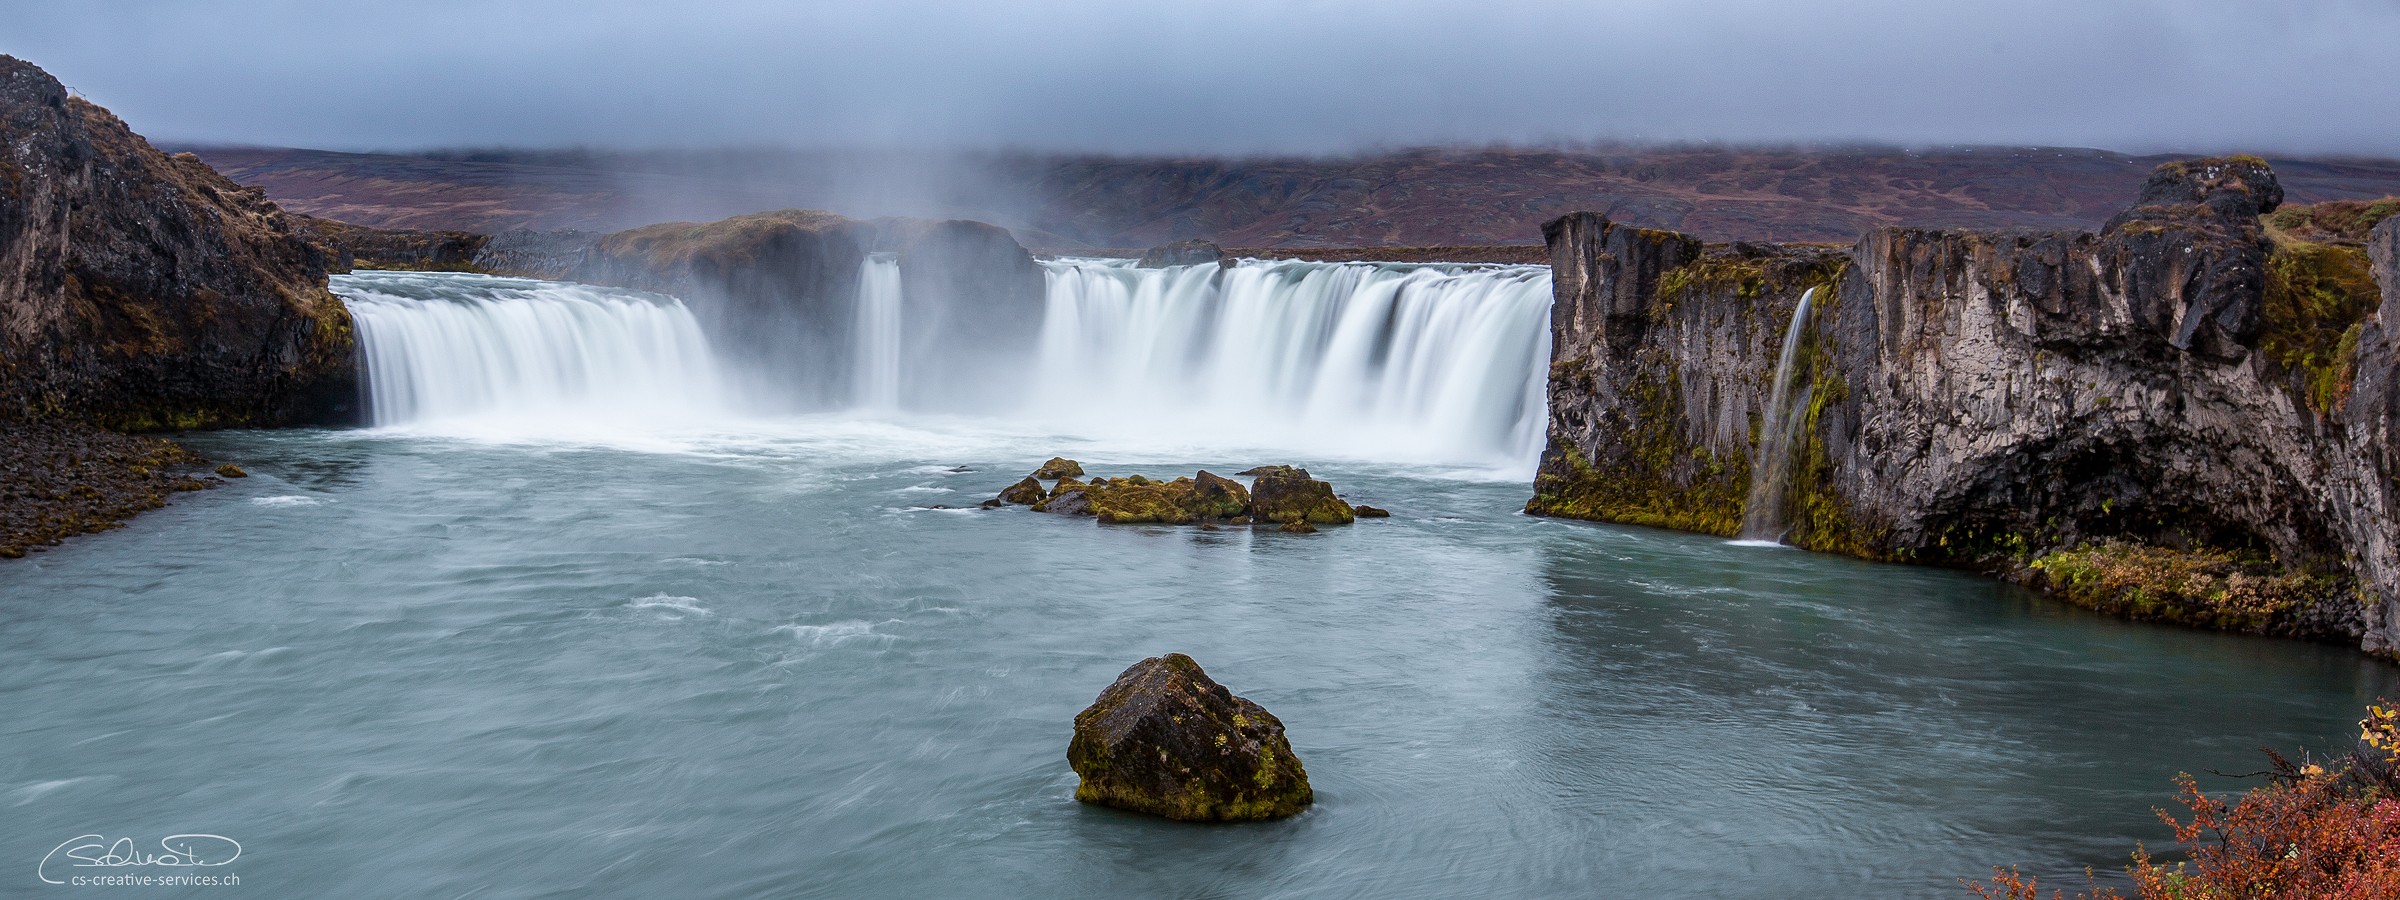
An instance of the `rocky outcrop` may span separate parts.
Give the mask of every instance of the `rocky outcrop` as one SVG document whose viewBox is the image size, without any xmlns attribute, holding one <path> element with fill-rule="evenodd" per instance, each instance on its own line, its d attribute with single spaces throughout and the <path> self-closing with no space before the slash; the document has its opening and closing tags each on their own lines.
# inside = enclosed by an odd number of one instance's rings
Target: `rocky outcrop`
<svg viewBox="0 0 2400 900">
<path fill-rule="evenodd" d="M 1697 254 L 1695 244 L 1577 215 L 1549 229 L 1557 273 L 1549 440 L 1529 511 L 1731 534 L 1740 524 L 1783 333 L 1802 294 L 1814 289 L 1813 314 L 1796 347 L 1791 475 L 1781 496 L 1758 499 L 1783 514 L 1788 542 L 1812 549 L 1998 571 L 2130 615 L 2269 633 L 2351 639 L 2388 654 L 2395 594 L 2388 396 L 2389 357 L 2375 355 L 2381 324 L 2292 316 L 2269 278 L 2300 251 L 2268 241 L 2258 222 L 2281 198 L 2270 171 L 2253 158 L 2162 165 L 2132 207 L 2097 234 L 1881 229 L 1849 249 L 1737 246 Z M 2354 382 L 2341 402 L 2318 403 L 2310 383 L 2350 378 L 2297 371 L 2299 355 L 2261 347 L 2328 347 L 2354 343 Z M 2202 573 L 2191 590 L 2154 591 L 2122 579 L 2170 570 Z M 2078 596 L 2085 587 L 2122 584 L 2105 598 Z M 2151 548 L 2183 555 L 2161 566 Z"/>
<path fill-rule="evenodd" d="M 1174 242 L 1149 248 L 1140 255 L 1136 264 L 1138 268 L 1159 268 L 1195 265 L 1230 265 L 1222 248 L 1210 241 L 1194 239 Z"/>
<path fill-rule="evenodd" d="M 1234 822 L 1284 818 L 1301 812 L 1314 800 L 1305 769 L 1288 742 L 1281 722 L 1263 708 L 1214 682 L 1190 656 L 1173 653 L 1144 660 L 1128 668 L 1085 710 L 1076 716 L 1067 760 L 1080 777 L 1075 796 L 1080 801 L 1192 822 Z"/>
<path fill-rule="evenodd" d="M 0 222 L 0 420 L 78 422 L 125 430 L 159 430 L 340 420 L 355 406 L 351 321 L 327 287 L 328 258 L 300 227 L 257 190 L 235 185 L 190 154 L 162 154 L 106 110 L 70 95 L 53 77 L 27 62 L 0 57 Z"/>
<path fill-rule="evenodd" d="M 673 294 L 687 301 L 716 345 L 756 370 L 779 373 L 778 385 L 788 392 L 818 387 L 824 395 L 799 398 L 805 403 L 824 405 L 844 395 L 860 270 L 868 252 L 865 230 L 853 221 L 831 213 L 809 210 L 781 210 L 704 223 L 663 223 L 605 235 L 584 253 L 570 280 Z"/>
<path fill-rule="evenodd" d="M 898 219 L 855 220 L 817 210 L 781 210 L 704 223 L 663 223 L 592 238 L 574 232 L 512 232 L 497 236 L 476 256 L 476 266 L 498 273 L 556 278 L 673 294 L 689 303 L 717 345 L 772 378 L 780 394 L 818 391 L 798 398 L 802 405 L 830 405 L 850 397 L 861 270 L 871 254 L 896 253 L 901 283 L 902 402 L 913 409 L 987 409 L 1021 392 L 1029 350 L 1038 340 L 1047 283 L 1038 262 L 1003 229 L 977 222 Z"/>
<path fill-rule="evenodd" d="M 898 257 L 903 296 L 902 401 L 913 408 L 963 411 L 988 410 L 1021 397 L 1046 308 L 1046 274 L 1032 256 L 1004 228 L 979 222 L 955 220 L 932 223 L 909 241 Z"/>
<path fill-rule="evenodd" d="M 481 272 L 475 261 L 491 237 L 471 232 L 374 229 L 333 220 L 294 214 L 292 219 L 328 252 L 330 268 L 343 272 L 362 269 Z"/>
<path fill-rule="evenodd" d="M 584 231 L 538 231 L 515 229 L 500 232 L 489 236 L 470 262 L 475 269 L 488 272 L 554 280 L 570 279 L 578 273 L 603 235 Z"/>
</svg>

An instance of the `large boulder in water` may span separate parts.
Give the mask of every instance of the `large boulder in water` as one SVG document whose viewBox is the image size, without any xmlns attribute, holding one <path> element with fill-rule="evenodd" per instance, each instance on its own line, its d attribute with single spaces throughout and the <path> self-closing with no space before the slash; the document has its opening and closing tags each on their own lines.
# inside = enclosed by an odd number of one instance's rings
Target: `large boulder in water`
<svg viewBox="0 0 2400 900">
<path fill-rule="evenodd" d="M 1351 506 L 1337 497 L 1329 483 L 1311 478 L 1305 470 L 1288 466 L 1266 466 L 1244 472 L 1256 476 L 1250 492 L 1253 521 L 1286 524 L 1304 521 L 1313 525 L 1349 524 L 1355 521 L 1355 512 Z"/>
<path fill-rule="evenodd" d="M 1185 821 L 1224 822 L 1272 819 L 1295 815 L 1311 803 L 1314 797 L 1301 762 L 1293 752 L 1279 720 L 1255 703 L 1235 695 L 1212 679 L 1187 655 L 1172 653 L 1133 664 L 1077 717 L 1067 759 L 1081 778 L 1075 795 L 1078 800 Z"/>
</svg>

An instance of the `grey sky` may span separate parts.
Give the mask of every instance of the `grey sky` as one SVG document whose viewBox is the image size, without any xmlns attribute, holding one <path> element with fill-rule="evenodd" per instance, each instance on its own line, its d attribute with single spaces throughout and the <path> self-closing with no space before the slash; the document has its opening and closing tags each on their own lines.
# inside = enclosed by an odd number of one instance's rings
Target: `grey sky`
<svg viewBox="0 0 2400 900">
<path fill-rule="evenodd" d="M 1840 0 L 1836 2 L 1287 0 L 1283 2 L 1005 2 L 624 2 L 29 2 L 9 0 L 0 51 L 30 59 L 156 138 L 354 149 L 484 145 L 702 146 L 731 144 L 910 145 L 1164 152 L 1313 151 L 1440 143 L 1551 143 L 1607 139 L 2052 144 L 2118 149 L 2400 154 L 2400 3 L 2395 0 Z"/>
</svg>

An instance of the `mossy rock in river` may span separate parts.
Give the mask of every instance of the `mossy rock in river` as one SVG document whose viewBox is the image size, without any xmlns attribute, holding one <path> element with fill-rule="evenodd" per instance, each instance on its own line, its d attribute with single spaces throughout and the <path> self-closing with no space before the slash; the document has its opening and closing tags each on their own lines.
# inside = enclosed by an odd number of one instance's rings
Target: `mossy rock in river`
<svg viewBox="0 0 2400 900">
<path fill-rule="evenodd" d="M 1238 482 L 1201 470 L 1192 481 L 1192 493 L 1185 506 L 1199 516 L 1206 518 L 1231 518 L 1245 515 L 1251 504 L 1250 492 Z"/>
<path fill-rule="evenodd" d="M 1049 491 L 1036 479 L 1028 477 L 1000 492 L 998 499 L 1005 503 L 1031 506 L 1041 503 L 1049 498 Z"/>
<path fill-rule="evenodd" d="M 1137 524 L 1142 523 L 1189 524 L 1200 520 L 1186 505 L 1194 490 L 1190 479 L 1161 483 L 1135 476 L 1125 479 L 1096 481 L 1087 491 L 1091 499 L 1092 511 L 1103 524 Z"/>
<path fill-rule="evenodd" d="M 1355 521 L 1355 512 L 1351 506 L 1337 497 L 1329 483 L 1309 478 L 1304 470 L 1284 466 L 1253 468 L 1257 474 L 1251 490 L 1252 518 L 1260 523 L 1286 523 L 1302 520 L 1314 525 L 1349 524 Z"/>
<path fill-rule="evenodd" d="M 1082 477 L 1085 473 L 1079 462 L 1061 457 L 1053 457 L 1042 465 L 1032 474 L 1033 478 L 1041 480 L 1053 480 Z"/>
<path fill-rule="evenodd" d="M 1075 797 L 1080 801 L 1193 822 L 1232 822 L 1281 818 L 1299 813 L 1314 800 L 1305 769 L 1292 750 L 1280 721 L 1255 703 L 1235 695 L 1212 679 L 1187 655 L 1172 653 L 1143 660 L 1128 668 L 1076 720 L 1067 760 L 1081 778 Z"/>
</svg>

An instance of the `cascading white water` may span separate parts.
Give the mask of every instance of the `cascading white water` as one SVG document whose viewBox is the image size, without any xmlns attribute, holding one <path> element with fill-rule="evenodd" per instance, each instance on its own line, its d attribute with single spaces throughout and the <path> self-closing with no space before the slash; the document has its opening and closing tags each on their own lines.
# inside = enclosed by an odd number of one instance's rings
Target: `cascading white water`
<svg viewBox="0 0 2400 900">
<path fill-rule="evenodd" d="M 1022 408 L 993 408 L 990 415 L 1132 446 L 1224 449 L 1456 466 L 1529 475 L 1542 444 L 1551 275 L 1547 267 L 1246 261 L 1224 271 L 1213 265 L 1142 269 L 1125 260 L 1061 260 L 1047 263 L 1047 306 L 1039 346 L 1024 346 L 1021 371 L 991 376 L 1024 386 Z M 720 418 L 731 410 L 727 378 L 694 314 L 674 298 L 566 283 L 462 275 L 379 272 L 336 277 L 358 323 L 375 425 L 493 432 L 511 436 L 627 431 Z M 877 414 L 903 414 L 906 327 L 902 279 L 896 259 L 880 254 L 863 262 L 852 309 L 854 325 L 832 371 L 848 407 Z M 744 372 L 772 390 L 805 389 L 784 372 Z"/>
<path fill-rule="evenodd" d="M 358 329 L 373 424 L 381 426 L 450 426 L 490 423 L 520 434 L 560 426 L 576 429 L 687 420 L 722 409 L 726 399 L 723 378 L 697 321 L 681 301 L 656 295 L 557 282 L 444 274 L 374 272 L 334 276 L 332 288 L 346 300 Z"/>
<path fill-rule="evenodd" d="M 1214 265 L 1141 270 L 1122 260 L 1063 260 L 1049 263 L 1049 291 L 1036 394 L 1041 412 L 1089 428 L 1396 461 L 1478 465 L 1529 471 L 1540 450 L 1544 430 L 1543 377 L 1549 354 L 1550 270 L 1537 266 L 1479 266 L 1245 261 L 1222 272 Z"/>
<path fill-rule="evenodd" d="M 1758 448 L 1753 461 L 1753 483 L 1745 505 L 1742 540 L 1773 542 L 1780 541 L 1786 531 L 1783 497 L 1788 474 L 1794 432 L 1803 419 L 1796 413 L 1809 402 L 1812 389 L 1804 387 L 1796 400 L 1791 394 L 1799 348 L 1810 314 L 1815 287 L 1804 291 L 1795 309 L 1782 344 L 1770 397 L 1764 410 Z"/>
<path fill-rule="evenodd" d="M 869 256 L 861 265 L 855 312 L 856 330 L 854 348 L 854 402 L 865 410 L 891 410 L 899 407 L 901 380 L 903 298 L 900 272 L 896 258 L 884 253 Z"/>
</svg>

